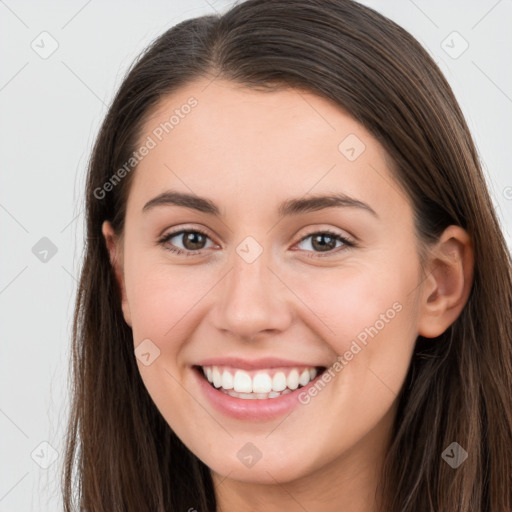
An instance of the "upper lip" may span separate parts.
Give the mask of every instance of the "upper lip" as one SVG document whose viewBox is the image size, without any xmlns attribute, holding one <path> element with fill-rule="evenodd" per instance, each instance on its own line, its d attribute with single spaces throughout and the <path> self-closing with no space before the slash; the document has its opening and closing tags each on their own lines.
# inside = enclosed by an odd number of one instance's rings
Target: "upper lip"
<svg viewBox="0 0 512 512">
<path fill-rule="evenodd" d="M 197 363 L 198 366 L 228 366 L 245 370 L 267 369 L 279 367 L 324 367 L 324 365 L 313 364 L 310 362 L 302 362 L 270 357 L 249 360 L 235 357 L 218 357 L 214 358 L 208 358 Z"/>
</svg>

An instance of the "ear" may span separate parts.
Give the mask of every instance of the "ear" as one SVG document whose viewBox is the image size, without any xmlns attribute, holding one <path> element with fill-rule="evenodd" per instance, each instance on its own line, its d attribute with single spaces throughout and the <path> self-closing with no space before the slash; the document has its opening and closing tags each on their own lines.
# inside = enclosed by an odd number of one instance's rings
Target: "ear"
<svg viewBox="0 0 512 512">
<path fill-rule="evenodd" d="M 109 255 L 111 264 L 113 268 L 120 291 L 122 299 L 122 310 L 126 322 L 131 328 L 131 318 L 130 311 L 127 299 L 124 278 L 122 242 L 116 235 L 110 221 L 104 221 L 102 225 L 102 233 L 104 237 Z"/>
<path fill-rule="evenodd" d="M 422 285 L 418 332 L 422 337 L 433 338 L 439 336 L 456 320 L 467 302 L 471 290 L 474 268 L 474 251 L 471 239 L 467 232 L 461 227 L 453 225 L 446 228 L 433 249 L 431 249 L 427 266 L 427 276 Z"/>
</svg>

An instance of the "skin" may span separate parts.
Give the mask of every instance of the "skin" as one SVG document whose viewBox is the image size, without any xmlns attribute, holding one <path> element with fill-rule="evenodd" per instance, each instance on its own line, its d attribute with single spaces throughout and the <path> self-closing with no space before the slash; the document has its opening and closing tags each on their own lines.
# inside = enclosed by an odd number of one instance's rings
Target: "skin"
<svg viewBox="0 0 512 512">
<path fill-rule="evenodd" d="M 107 220 L 102 230 L 121 290 L 124 318 L 133 331 L 134 349 L 147 338 L 159 348 L 160 354 L 148 367 L 137 360 L 144 384 L 164 418 L 189 449 L 211 468 L 219 511 L 331 511 L 358 512 L 376 510 L 375 489 L 396 412 L 397 396 L 405 379 L 417 336 L 434 337 L 444 332 L 459 315 L 469 295 L 473 269 L 473 247 L 465 230 L 451 225 L 429 251 L 425 274 L 421 270 L 410 202 L 393 177 L 386 154 L 376 139 L 337 105 L 316 95 L 292 89 L 263 93 L 222 80 L 201 79 L 164 98 L 146 122 L 140 143 L 193 95 L 199 103 L 137 166 L 129 194 L 124 233 L 117 237 Z M 331 366 L 365 328 L 373 325 L 397 302 L 402 308 L 346 365 L 307 405 L 299 405 L 286 417 L 271 421 L 242 421 L 222 415 L 205 399 L 192 373 L 191 365 L 213 356 L 237 356 L 249 359 L 272 356 Z M 277 206 L 286 199 L 335 192 L 346 193 L 370 205 L 378 216 L 356 207 L 331 208 L 278 219 Z M 175 205 L 160 206 L 142 214 L 144 204 L 169 188 L 210 198 L 220 207 L 222 218 Z M 206 230 L 209 237 L 191 245 L 181 234 L 166 243 L 191 252 L 202 249 L 202 255 L 176 255 L 157 242 L 163 235 L 184 228 Z M 357 243 L 352 248 L 335 241 L 328 256 L 305 235 L 320 233 L 327 228 Z M 367 146 L 358 158 L 350 162 L 337 148 L 349 134 L 354 134 Z M 261 245 L 263 253 L 249 265 L 235 249 L 249 235 Z M 236 453 L 250 440 L 263 455 L 250 469 L 241 463 Z"/>
</svg>

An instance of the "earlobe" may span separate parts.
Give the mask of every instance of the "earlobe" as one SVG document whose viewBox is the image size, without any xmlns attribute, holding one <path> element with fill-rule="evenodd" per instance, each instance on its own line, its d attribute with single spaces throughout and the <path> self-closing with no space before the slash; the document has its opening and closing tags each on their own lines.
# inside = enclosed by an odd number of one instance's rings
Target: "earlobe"
<svg viewBox="0 0 512 512">
<path fill-rule="evenodd" d="M 453 324 L 463 309 L 469 297 L 473 280 L 474 262 L 474 252 L 471 238 L 463 228 L 454 225 L 446 228 L 435 247 L 431 251 L 429 259 L 428 274 L 422 285 L 421 306 L 418 328 L 418 334 L 431 339 L 440 335 Z"/>
<path fill-rule="evenodd" d="M 102 225 L 102 233 L 104 237 L 111 264 L 115 273 L 116 279 L 120 292 L 122 302 L 121 306 L 126 323 L 131 327 L 131 317 L 125 289 L 124 276 L 123 261 L 121 243 L 114 231 L 113 227 L 109 221 L 104 221 Z"/>
</svg>

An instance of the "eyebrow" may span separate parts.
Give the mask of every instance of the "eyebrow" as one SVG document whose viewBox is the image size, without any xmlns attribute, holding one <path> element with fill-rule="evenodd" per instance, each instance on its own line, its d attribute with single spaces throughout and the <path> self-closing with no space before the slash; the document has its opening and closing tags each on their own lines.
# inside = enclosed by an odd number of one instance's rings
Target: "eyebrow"
<svg viewBox="0 0 512 512">
<path fill-rule="evenodd" d="M 279 218 L 295 215 L 336 207 L 353 207 L 365 210 L 378 218 L 378 214 L 366 203 L 342 193 L 324 195 L 315 195 L 308 197 L 289 199 L 280 204 L 278 211 Z M 145 213 L 154 208 L 160 206 L 174 205 L 189 208 L 221 218 L 220 210 L 216 204 L 210 199 L 191 194 L 169 190 L 160 194 L 149 201 L 143 207 L 142 212 Z"/>
</svg>

